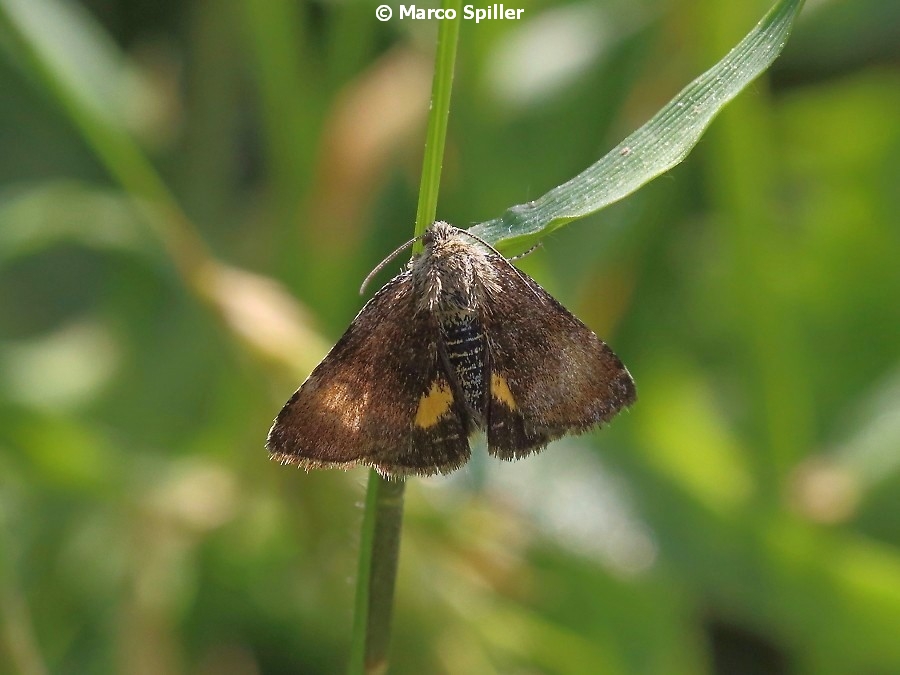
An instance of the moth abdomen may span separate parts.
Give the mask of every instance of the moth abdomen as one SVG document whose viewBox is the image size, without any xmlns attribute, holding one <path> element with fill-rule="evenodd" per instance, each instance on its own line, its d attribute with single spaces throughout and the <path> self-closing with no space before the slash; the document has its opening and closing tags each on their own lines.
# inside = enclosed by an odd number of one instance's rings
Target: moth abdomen
<svg viewBox="0 0 900 675">
<path fill-rule="evenodd" d="M 474 312 L 447 313 L 439 319 L 440 330 L 447 356 L 470 412 L 475 416 L 475 421 L 478 426 L 482 425 L 485 396 L 485 351 L 486 347 L 483 327 L 479 318 Z"/>
</svg>

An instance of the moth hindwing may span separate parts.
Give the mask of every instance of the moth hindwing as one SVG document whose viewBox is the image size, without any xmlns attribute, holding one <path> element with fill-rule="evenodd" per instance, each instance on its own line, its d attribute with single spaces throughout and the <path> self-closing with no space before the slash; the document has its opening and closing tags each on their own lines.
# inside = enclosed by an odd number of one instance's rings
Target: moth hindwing
<svg viewBox="0 0 900 675">
<path fill-rule="evenodd" d="M 437 221 L 424 233 L 424 251 L 413 258 L 406 270 L 386 284 L 361 310 L 343 336 L 278 414 L 266 443 L 274 459 L 308 468 L 346 468 L 364 463 L 389 476 L 445 474 L 463 465 L 470 456 L 468 437 L 477 430 L 486 431 L 489 453 L 505 460 L 524 457 L 566 433 L 580 433 L 607 421 L 636 398 L 632 376 L 608 346 L 537 284 L 490 247 L 451 225 Z"/>
</svg>

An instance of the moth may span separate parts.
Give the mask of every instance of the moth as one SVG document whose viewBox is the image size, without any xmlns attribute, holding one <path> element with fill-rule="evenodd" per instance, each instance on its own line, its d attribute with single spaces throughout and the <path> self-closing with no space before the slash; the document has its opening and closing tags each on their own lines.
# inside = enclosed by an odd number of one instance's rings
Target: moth
<svg viewBox="0 0 900 675">
<path fill-rule="evenodd" d="M 438 220 L 422 235 L 423 249 L 365 305 L 336 344 L 280 411 L 269 433 L 266 445 L 273 459 L 307 468 L 343 468 L 369 464 L 386 477 L 448 473 L 464 465 L 470 457 L 469 437 L 478 430 L 486 432 L 488 453 L 503 460 L 515 460 L 540 450 L 563 435 L 581 433 L 608 421 L 636 400 L 635 382 L 621 361 L 606 344 L 528 276 L 479 237 Z"/>
</svg>

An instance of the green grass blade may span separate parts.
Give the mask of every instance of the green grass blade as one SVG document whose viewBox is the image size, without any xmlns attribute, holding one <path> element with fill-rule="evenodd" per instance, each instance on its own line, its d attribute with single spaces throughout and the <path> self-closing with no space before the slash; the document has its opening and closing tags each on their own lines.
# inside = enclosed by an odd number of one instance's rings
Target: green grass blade
<svg viewBox="0 0 900 675">
<path fill-rule="evenodd" d="M 804 0 L 780 0 L 746 37 L 719 62 L 686 87 L 648 122 L 625 139 L 600 160 L 578 175 L 532 202 L 511 207 L 499 218 L 475 225 L 471 231 L 493 244 L 546 234 L 569 222 L 593 213 L 623 198 L 676 165 L 684 159 L 722 108 L 771 65 L 783 49 Z"/>
<path fill-rule="evenodd" d="M 453 78 L 453 73 L 460 26 L 458 19 L 441 21 L 439 30 L 431 104 L 431 112 L 429 116 L 414 236 L 420 237 L 436 218 L 438 196 L 449 113 L 449 107 Z M 453 0 L 444 3 L 444 8 L 454 8 L 459 12 L 459 2 Z M 421 242 L 417 242 L 413 249 L 414 253 L 421 250 Z"/>
</svg>

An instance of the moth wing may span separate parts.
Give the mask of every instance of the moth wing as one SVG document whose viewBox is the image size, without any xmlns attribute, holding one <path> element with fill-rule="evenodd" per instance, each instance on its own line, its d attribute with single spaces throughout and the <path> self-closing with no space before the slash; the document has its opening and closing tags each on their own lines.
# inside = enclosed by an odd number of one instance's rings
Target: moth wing
<svg viewBox="0 0 900 675">
<path fill-rule="evenodd" d="M 489 347 L 490 380 L 486 422 L 489 453 L 504 459 L 519 458 L 541 449 L 550 441 L 569 433 L 580 433 L 609 420 L 636 399 L 635 385 L 628 371 L 614 352 L 586 326 L 528 276 L 494 253 L 489 256 L 499 288 L 488 291 L 482 318 Z"/>
<path fill-rule="evenodd" d="M 273 458 L 282 462 L 297 464 L 304 468 L 349 468 L 358 464 L 372 465 L 385 475 L 445 473 L 462 465 L 469 457 L 465 412 L 438 352 L 438 326 L 429 311 L 417 312 L 410 276 L 404 273 L 390 281 L 366 304 L 334 347 L 280 411 L 268 435 L 267 446 Z"/>
</svg>

